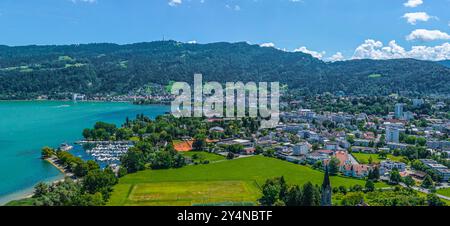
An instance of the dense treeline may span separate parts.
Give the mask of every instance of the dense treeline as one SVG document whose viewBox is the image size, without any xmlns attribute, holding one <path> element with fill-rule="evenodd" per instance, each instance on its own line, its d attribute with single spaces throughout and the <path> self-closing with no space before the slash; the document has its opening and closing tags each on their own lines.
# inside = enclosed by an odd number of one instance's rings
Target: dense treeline
<svg viewBox="0 0 450 226">
<path fill-rule="evenodd" d="M 278 178 L 268 179 L 262 187 L 262 196 L 259 201 L 261 205 L 266 206 L 320 206 L 321 202 L 321 192 L 319 187 L 309 182 L 303 185 L 302 187 L 297 185 L 288 185 L 283 176 Z"/>
<path fill-rule="evenodd" d="M 53 46 L 0 47 L 0 99 L 32 98 L 44 94 L 52 98 L 68 97 L 70 92 L 83 93 L 90 95 L 99 94 L 125 94 L 151 83 L 167 85 L 171 81 L 192 81 L 194 73 L 203 73 L 204 80 L 219 81 L 279 81 L 304 93 L 343 92 L 350 94 L 388 94 L 399 91 L 406 91 L 422 93 L 450 93 L 450 69 L 436 63 L 408 59 L 381 61 L 367 60 L 359 60 L 331 63 L 326 63 L 300 52 L 286 52 L 272 48 L 265 48 L 245 43 L 216 43 L 203 45 L 197 44 L 185 44 L 173 41 L 148 42 L 128 45 L 100 44 Z"/>
</svg>

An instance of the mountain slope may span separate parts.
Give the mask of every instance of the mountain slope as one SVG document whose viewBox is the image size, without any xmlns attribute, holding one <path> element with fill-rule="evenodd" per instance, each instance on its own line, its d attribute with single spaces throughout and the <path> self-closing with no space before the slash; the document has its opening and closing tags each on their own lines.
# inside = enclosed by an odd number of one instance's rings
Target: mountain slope
<svg viewBox="0 0 450 226">
<path fill-rule="evenodd" d="M 383 61 L 359 60 L 331 63 L 326 63 L 300 52 L 293 53 L 242 43 L 183 44 L 172 40 L 124 45 L 108 44 L 97 44 L 54 46 L 30 46 L 14 47 L 0 46 L 0 99 L 31 98 L 41 94 L 57 96 L 72 92 L 91 94 L 123 94 L 149 83 L 167 84 L 171 81 L 192 81 L 194 73 L 202 73 L 205 80 L 222 82 L 233 81 L 277 81 L 310 93 L 334 92 L 341 91 L 351 94 L 378 94 L 402 91 L 426 93 L 450 93 L 450 69 L 435 63 L 408 59 Z"/>
<path fill-rule="evenodd" d="M 442 61 L 436 62 L 442 65 L 450 68 L 450 60 L 446 60 Z"/>
</svg>

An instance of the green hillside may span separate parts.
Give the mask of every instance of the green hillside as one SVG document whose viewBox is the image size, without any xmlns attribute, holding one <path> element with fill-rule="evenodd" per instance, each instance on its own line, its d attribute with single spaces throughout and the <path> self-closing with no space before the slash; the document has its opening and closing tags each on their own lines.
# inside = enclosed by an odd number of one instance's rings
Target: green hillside
<svg viewBox="0 0 450 226">
<path fill-rule="evenodd" d="M 190 44 L 173 41 L 158 41 L 125 45 L 107 44 L 93 44 L 50 46 L 24 46 L 16 47 L 0 46 L 0 99 L 20 99 L 33 98 L 43 94 L 56 98 L 67 97 L 70 92 L 82 93 L 90 95 L 99 94 L 126 94 L 133 90 L 142 88 L 151 83 L 167 85 L 174 81 L 192 81 L 194 73 L 203 73 L 204 80 L 221 82 L 252 81 L 276 81 L 309 94 L 342 91 L 349 94 L 388 94 L 404 91 L 424 93 L 450 93 L 450 69 L 434 62 L 421 61 L 409 59 L 389 60 L 353 60 L 341 62 L 327 63 L 301 52 L 287 52 L 272 48 L 265 48 L 243 42 L 233 43 Z M 373 75 L 383 75 L 374 79 Z"/>
</svg>

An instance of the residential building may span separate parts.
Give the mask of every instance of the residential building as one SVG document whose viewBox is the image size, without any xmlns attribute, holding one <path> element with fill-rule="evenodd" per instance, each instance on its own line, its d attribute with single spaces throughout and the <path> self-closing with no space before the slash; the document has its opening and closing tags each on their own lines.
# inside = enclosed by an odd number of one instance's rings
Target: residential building
<svg viewBox="0 0 450 226">
<path fill-rule="evenodd" d="M 293 150 L 293 155 L 299 156 L 301 155 L 305 155 L 309 153 L 311 151 L 312 145 L 307 142 L 304 142 L 294 145 Z"/>
<path fill-rule="evenodd" d="M 420 107 L 424 104 L 424 100 L 422 99 L 413 99 L 412 102 L 413 102 L 413 106 L 416 107 Z"/>
<path fill-rule="evenodd" d="M 421 159 L 420 161 L 435 172 L 437 174 L 438 174 L 443 182 L 448 182 L 450 178 L 450 170 L 445 166 L 441 164 L 440 164 L 434 160 L 426 159 Z"/>
<path fill-rule="evenodd" d="M 400 133 L 400 129 L 391 126 L 387 126 L 386 129 L 386 133 L 385 135 L 387 144 L 388 143 L 399 143 Z"/>
<path fill-rule="evenodd" d="M 397 119 L 402 119 L 403 117 L 403 110 L 404 104 L 402 103 L 397 103 L 395 106 L 395 112 L 394 117 Z"/>
<path fill-rule="evenodd" d="M 365 139 L 355 139 L 354 141 L 354 145 L 357 146 L 369 147 L 371 143 L 371 140 Z"/>
<path fill-rule="evenodd" d="M 387 160 L 385 161 L 381 161 L 379 171 L 380 171 L 380 175 L 384 175 L 384 174 L 389 172 L 393 170 L 394 169 L 398 169 L 400 173 L 401 172 L 404 172 L 406 169 L 406 164 L 401 162 L 396 162 Z"/>
</svg>

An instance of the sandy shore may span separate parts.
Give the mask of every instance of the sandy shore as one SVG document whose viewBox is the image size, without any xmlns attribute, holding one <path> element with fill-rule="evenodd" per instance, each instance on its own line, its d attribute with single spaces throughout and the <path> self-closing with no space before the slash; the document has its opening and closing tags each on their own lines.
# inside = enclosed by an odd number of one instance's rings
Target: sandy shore
<svg viewBox="0 0 450 226">
<path fill-rule="evenodd" d="M 23 199 L 32 197 L 34 190 L 34 186 L 28 188 L 9 194 L 2 196 L 0 196 L 0 206 L 2 206 L 6 204 L 11 201 Z M 60 181 L 64 179 L 64 175 L 58 175 L 60 176 L 53 177 L 48 179 L 42 182 L 49 183 L 54 183 Z"/>
<path fill-rule="evenodd" d="M 12 193 L 13 194 L 8 194 L 4 196 L 0 196 L 0 206 L 4 205 L 11 201 L 29 198 L 31 198 L 33 194 L 35 185 L 32 185 L 34 186 Z M 56 163 L 56 159 L 52 158 L 48 159 L 44 160 L 48 162 L 51 164 L 56 168 L 63 174 L 52 178 L 50 178 L 44 181 L 43 182 L 51 184 L 62 181 L 68 175 L 64 168 L 60 166 Z"/>
</svg>

